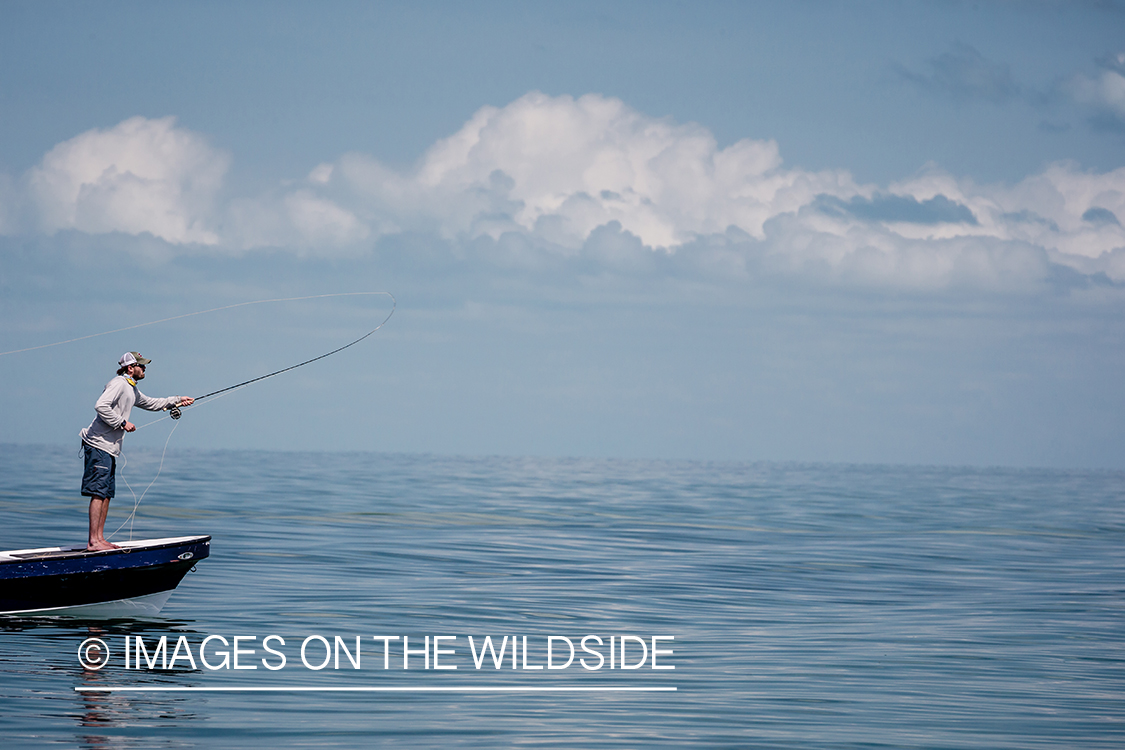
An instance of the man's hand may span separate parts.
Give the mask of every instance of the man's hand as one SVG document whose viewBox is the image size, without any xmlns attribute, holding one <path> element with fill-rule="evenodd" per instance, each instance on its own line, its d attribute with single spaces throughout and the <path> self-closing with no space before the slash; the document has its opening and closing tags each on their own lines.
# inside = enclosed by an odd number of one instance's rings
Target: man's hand
<svg viewBox="0 0 1125 750">
<path fill-rule="evenodd" d="M 179 406 L 189 406 L 194 403 L 194 398 L 190 397 L 181 397 L 180 401 Z"/>
<path fill-rule="evenodd" d="M 130 422 L 126 421 L 123 428 L 126 432 L 132 432 L 136 430 L 136 425 Z"/>
</svg>

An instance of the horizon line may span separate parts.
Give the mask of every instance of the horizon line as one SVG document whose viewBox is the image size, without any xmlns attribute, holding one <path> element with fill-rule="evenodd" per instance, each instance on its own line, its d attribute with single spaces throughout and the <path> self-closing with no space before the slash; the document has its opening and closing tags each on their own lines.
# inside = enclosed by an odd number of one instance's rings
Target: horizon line
<svg viewBox="0 0 1125 750">
<path fill-rule="evenodd" d="M 204 687 L 178 686 L 121 686 L 91 687 L 75 686 L 74 692 L 301 692 L 552 692 L 675 692 L 679 688 L 672 686 L 655 686 L 651 687 L 633 686 L 463 686 L 371 686 L 349 687 L 325 686 L 249 686 L 245 687 L 223 686 Z"/>
</svg>

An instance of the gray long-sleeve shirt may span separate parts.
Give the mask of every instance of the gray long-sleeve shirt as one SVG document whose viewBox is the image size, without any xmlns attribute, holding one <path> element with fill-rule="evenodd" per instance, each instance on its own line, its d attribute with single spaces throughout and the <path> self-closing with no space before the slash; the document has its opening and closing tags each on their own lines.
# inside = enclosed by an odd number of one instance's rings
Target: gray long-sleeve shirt
<svg viewBox="0 0 1125 750">
<path fill-rule="evenodd" d="M 130 416 L 131 410 L 134 405 L 149 411 L 159 411 L 178 403 L 181 397 L 153 398 L 144 395 L 138 390 L 134 381 L 126 376 L 120 374 L 108 382 L 95 405 L 96 416 L 89 426 L 80 431 L 80 437 L 84 443 L 105 451 L 114 456 L 119 456 L 125 432 L 123 428 Z"/>
</svg>

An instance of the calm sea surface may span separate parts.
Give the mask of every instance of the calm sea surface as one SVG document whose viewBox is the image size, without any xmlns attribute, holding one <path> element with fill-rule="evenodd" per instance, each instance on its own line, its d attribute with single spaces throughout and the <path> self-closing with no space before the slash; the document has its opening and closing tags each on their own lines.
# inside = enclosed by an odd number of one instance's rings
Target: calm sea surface
<svg viewBox="0 0 1125 750">
<path fill-rule="evenodd" d="M 134 539 L 210 533 L 212 555 L 182 582 L 159 617 L 115 622 L 0 620 L 0 743 L 4 747 L 1119 748 L 1125 746 L 1125 473 L 875 466 L 436 457 L 419 455 L 169 451 L 157 483 L 147 492 L 132 530 Z M 78 492 L 79 448 L 7 446 L 0 452 L 0 550 L 83 541 L 86 507 Z M 583 669 L 583 636 L 673 636 L 656 664 L 674 669 Z M 184 637 L 198 668 L 124 669 L 122 650 L 126 635 L 152 645 Z M 206 669 L 199 646 L 207 636 L 243 637 L 241 665 L 258 669 Z M 475 668 L 467 637 L 510 637 L 503 666 Z M 159 452 L 132 451 L 124 474 L 139 494 L 157 470 Z M 310 669 L 301 662 L 301 645 L 311 635 L 306 656 L 316 668 L 338 635 L 352 653 L 361 637 L 358 670 L 343 652 L 339 668 Z M 567 669 L 530 669 L 544 665 L 548 636 L 567 636 L 580 652 Z M 77 647 L 86 637 L 103 637 L 113 652 L 101 671 L 83 670 Z M 237 688 L 226 692 L 75 692 L 93 686 Z M 425 668 L 425 637 L 450 636 L 438 663 L 457 670 Z M 107 530 L 118 527 L 133 497 L 120 479 Z M 267 670 L 261 641 L 270 634 L 286 666 Z M 295 687 L 396 687 L 400 692 L 308 692 Z M 627 640 L 626 664 L 645 656 L 637 640 Z M 554 640 L 553 666 L 569 655 L 562 640 Z M 219 639 L 209 641 L 207 659 L 221 661 Z M 409 637 L 409 669 L 402 669 L 402 636 Z M 519 664 L 512 670 L 511 639 L 520 639 Z M 553 688 L 614 688 L 603 692 L 564 692 Z M 618 689 L 676 687 L 675 693 Z M 518 688 L 516 692 L 484 693 L 480 688 Z"/>
</svg>

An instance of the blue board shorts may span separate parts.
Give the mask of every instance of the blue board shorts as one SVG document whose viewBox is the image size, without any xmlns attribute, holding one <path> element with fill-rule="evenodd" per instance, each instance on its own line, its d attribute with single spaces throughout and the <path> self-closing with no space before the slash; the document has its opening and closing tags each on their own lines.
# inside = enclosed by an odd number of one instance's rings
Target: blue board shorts
<svg viewBox="0 0 1125 750">
<path fill-rule="evenodd" d="M 81 488 L 81 494 L 85 496 L 105 498 L 113 498 L 115 493 L 115 470 L 116 458 L 107 452 L 83 443 L 84 453 L 84 470 Z"/>
</svg>

